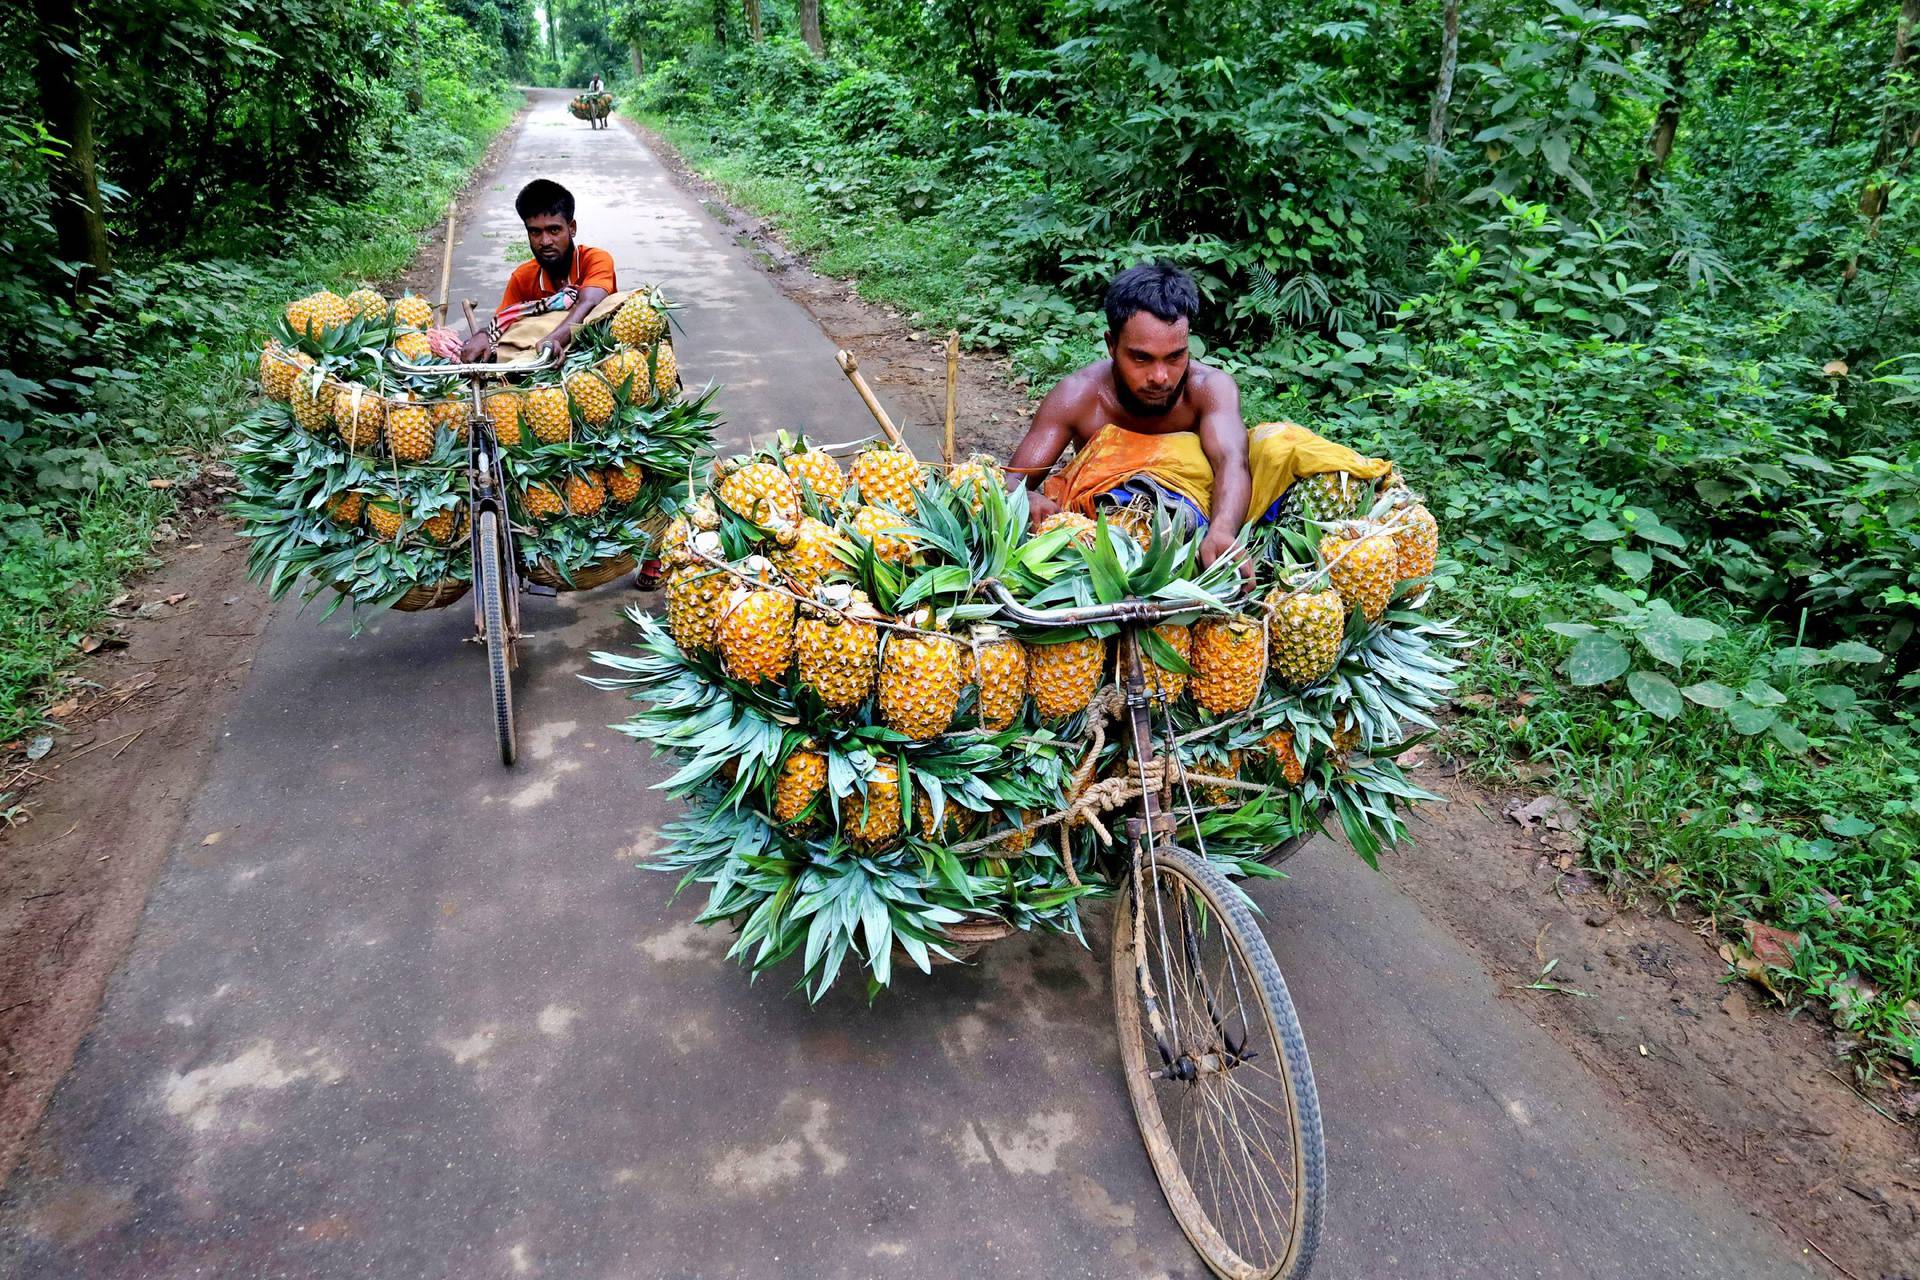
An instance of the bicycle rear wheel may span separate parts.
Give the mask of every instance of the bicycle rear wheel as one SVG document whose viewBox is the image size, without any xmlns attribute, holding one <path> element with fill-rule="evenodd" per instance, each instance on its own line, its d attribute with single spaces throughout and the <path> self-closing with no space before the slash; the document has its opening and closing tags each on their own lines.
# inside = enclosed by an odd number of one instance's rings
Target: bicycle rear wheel
<svg viewBox="0 0 1920 1280">
<path fill-rule="evenodd" d="M 1215 1275 L 1236 1280 L 1299 1280 L 1308 1274 L 1320 1235 L 1326 1204 L 1326 1160 L 1317 1094 L 1299 1020 L 1270 948 L 1246 903 L 1217 869 L 1186 849 L 1164 845 L 1143 856 L 1138 878 L 1124 884 L 1116 906 L 1111 968 L 1122 1061 L 1129 1093 L 1151 1162 L 1181 1228 Z"/>
<path fill-rule="evenodd" d="M 502 543 L 497 514 L 489 509 L 479 513 L 477 524 L 477 557 L 474 565 L 476 589 L 479 593 L 488 662 L 496 739 L 502 763 L 510 766 L 516 762 L 517 750 L 511 680 L 512 637 L 507 626 L 501 551 Z"/>
</svg>

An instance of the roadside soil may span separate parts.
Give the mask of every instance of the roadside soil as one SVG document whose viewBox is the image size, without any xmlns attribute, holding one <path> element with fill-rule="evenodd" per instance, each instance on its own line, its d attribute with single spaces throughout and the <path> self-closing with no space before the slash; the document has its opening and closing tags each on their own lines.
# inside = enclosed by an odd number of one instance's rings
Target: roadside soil
<svg viewBox="0 0 1920 1280">
<path fill-rule="evenodd" d="M 1623 901 L 1573 864 L 1567 832 L 1505 816 L 1534 796 L 1498 793 L 1472 784 L 1443 756 L 1421 753 L 1420 778 L 1448 799 L 1416 818 L 1412 845 L 1384 861 L 1383 871 L 1429 915 L 1465 940 L 1533 1020 L 1569 1048 L 1590 1073 L 1565 1084 L 1622 1118 L 1652 1149 L 1674 1151 L 1735 1189 L 1811 1260 L 1858 1280 L 1920 1280 L 1920 1127 L 1894 1119 L 1888 1090 L 1856 1093 L 1826 1020 L 1810 1009 L 1780 1010 L 1761 989 L 1729 978 L 1712 921 L 1668 915 L 1656 904 Z M 944 418 L 944 333 L 927 332 L 896 309 L 860 298 L 855 283 L 821 274 L 785 243 L 772 220 L 735 206 L 659 135 L 622 118 L 690 193 L 759 260 L 785 293 L 804 307 L 835 342 L 851 351 L 885 407 L 898 419 L 937 423 Z M 1035 400 L 1002 356 L 962 351 L 958 376 L 956 452 L 1010 453 L 1030 418 Z M 1565 990 L 1528 989 L 1557 958 L 1546 980 Z"/>
<path fill-rule="evenodd" d="M 176 512 L 156 531 L 154 566 L 132 581 L 93 640 L 99 645 L 65 676 L 49 711 L 51 750 L 30 760 L 31 737 L 6 748 L 0 786 L 25 815 L 0 832 L 0 1186 L 11 1173 L 27 1138 L 90 1026 L 109 979 L 133 941 L 147 897 L 178 838 L 186 802 L 204 777 L 231 692 L 242 684 L 271 606 L 245 575 L 247 545 L 221 511 L 232 488 L 232 471 L 213 464 L 182 490 Z M 437 300 L 446 226 L 436 225 L 397 284 Z M 461 195 L 490 180 L 524 118 L 524 111 L 495 138 Z"/>
</svg>

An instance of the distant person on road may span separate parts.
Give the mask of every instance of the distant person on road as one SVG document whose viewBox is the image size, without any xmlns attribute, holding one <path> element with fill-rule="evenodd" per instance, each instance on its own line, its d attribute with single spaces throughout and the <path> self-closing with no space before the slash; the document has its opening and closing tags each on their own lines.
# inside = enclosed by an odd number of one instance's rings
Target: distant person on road
<svg viewBox="0 0 1920 1280">
<path fill-rule="evenodd" d="M 601 76 L 596 73 L 591 79 L 588 86 L 587 93 L 596 95 L 604 92 L 604 85 Z"/>
<path fill-rule="evenodd" d="M 614 260 L 608 252 L 576 243 L 575 198 L 564 186 L 547 179 L 536 179 L 520 190 L 514 205 L 526 228 L 532 259 L 514 268 L 496 312 L 484 331 L 472 335 L 461 348 L 466 361 L 494 360 L 505 350 L 509 358 L 545 346 L 564 356 L 573 331 L 579 324 L 609 316 L 619 303 Z"/>
<path fill-rule="evenodd" d="M 1141 498 L 1170 511 L 1201 536 L 1200 559 L 1207 566 L 1234 550 L 1251 512 L 1256 521 L 1274 517 L 1286 488 L 1300 476 L 1340 470 L 1368 479 L 1385 475 L 1390 463 L 1365 457 L 1288 422 L 1263 424 L 1249 432 L 1241 417 L 1238 385 L 1228 373 L 1191 358 L 1189 343 L 1201 300 L 1193 278 L 1173 264 L 1157 262 L 1131 267 L 1112 279 L 1105 300 L 1107 357 L 1068 376 L 1045 397 L 1008 465 L 1016 486 L 1025 486 L 1033 522 L 1064 509 L 1091 517 L 1100 503 L 1127 505 Z M 1057 474 L 1049 474 L 1071 444 L 1076 453 Z"/>
</svg>

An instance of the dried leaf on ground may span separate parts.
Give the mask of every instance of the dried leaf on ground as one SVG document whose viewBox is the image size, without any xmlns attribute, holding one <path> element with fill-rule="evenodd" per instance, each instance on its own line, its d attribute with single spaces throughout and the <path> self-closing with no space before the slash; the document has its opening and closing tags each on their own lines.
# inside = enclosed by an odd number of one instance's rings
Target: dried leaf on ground
<svg viewBox="0 0 1920 1280">
<path fill-rule="evenodd" d="M 1573 832 L 1579 825 L 1579 811 L 1564 799 L 1550 792 L 1525 802 L 1517 800 L 1510 802 L 1504 813 L 1528 831 L 1543 827 L 1552 831 Z"/>
<path fill-rule="evenodd" d="M 1747 940 L 1747 950 L 1763 963 L 1780 968 L 1792 968 L 1792 952 L 1801 945 L 1802 935 L 1772 927 L 1750 919 L 1741 921 Z"/>
</svg>

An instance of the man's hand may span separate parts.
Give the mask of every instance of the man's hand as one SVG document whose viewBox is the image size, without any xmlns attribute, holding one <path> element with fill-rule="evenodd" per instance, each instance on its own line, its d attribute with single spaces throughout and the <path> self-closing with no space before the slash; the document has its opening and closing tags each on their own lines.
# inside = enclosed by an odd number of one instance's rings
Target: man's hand
<svg viewBox="0 0 1920 1280">
<path fill-rule="evenodd" d="M 461 363 L 479 363 L 490 359 L 491 343 L 488 333 L 483 329 L 467 339 L 462 345 L 460 351 Z"/>
<path fill-rule="evenodd" d="M 564 359 L 570 342 L 573 325 L 563 323 L 539 345 L 553 352 L 556 360 Z"/>
<path fill-rule="evenodd" d="M 1061 510 L 1060 505 L 1036 489 L 1027 491 L 1030 527 L 1037 527 L 1040 522 Z"/>
<path fill-rule="evenodd" d="M 1252 562 L 1238 538 L 1223 525 L 1215 524 L 1210 526 L 1203 539 L 1200 550 L 1200 560 L 1203 566 L 1210 566 L 1224 556 L 1235 555 L 1239 556 L 1239 572 L 1244 580 L 1251 582 L 1255 573 Z"/>
</svg>

